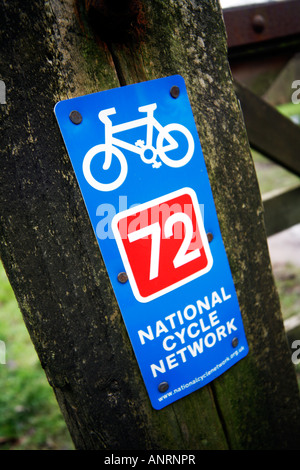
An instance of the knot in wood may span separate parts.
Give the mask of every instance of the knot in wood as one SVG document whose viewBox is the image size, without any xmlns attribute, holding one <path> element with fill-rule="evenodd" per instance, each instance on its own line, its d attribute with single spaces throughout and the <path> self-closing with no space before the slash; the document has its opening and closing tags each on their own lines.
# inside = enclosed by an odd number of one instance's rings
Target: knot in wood
<svg viewBox="0 0 300 470">
<path fill-rule="evenodd" d="M 140 40 L 143 35 L 144 35 L 146 28 L 145 16 L 143 12 L 142 3 L 140 0 L 85 0 L 85 6 L 90 23 L 99 37 L 106 42 L 115 42 L 122 43 L 127 42 L 130 40 Z"/>
</svg>

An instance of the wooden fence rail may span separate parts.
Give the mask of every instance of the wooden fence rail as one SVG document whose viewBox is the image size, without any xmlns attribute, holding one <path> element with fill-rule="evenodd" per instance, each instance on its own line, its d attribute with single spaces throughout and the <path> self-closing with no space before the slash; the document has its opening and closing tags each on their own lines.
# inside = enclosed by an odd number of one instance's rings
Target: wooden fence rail
<svg viewBox="0 0 300 470">
<path fill-rule="evenodd" d="M 271 160 L 297 175 L 300 175 L 300 160 L 299 156 L 300 140 L 300 127 L 284 116 L 272 106 L 266 102 L 261 98 L 239 83 L 235 82 L 235 89 L 240 102 L 244 118 L 250 145 L 255 149 Z M 300 222 L 300 206 L 299 201 L 300 189 L 298 187 L 283 191 L 280 190 L 274 194 L 263 195 L 263 199 L 265 214 L 265 219 L 267 234 L 269 236 L 286 229 Z"/>
</svg>

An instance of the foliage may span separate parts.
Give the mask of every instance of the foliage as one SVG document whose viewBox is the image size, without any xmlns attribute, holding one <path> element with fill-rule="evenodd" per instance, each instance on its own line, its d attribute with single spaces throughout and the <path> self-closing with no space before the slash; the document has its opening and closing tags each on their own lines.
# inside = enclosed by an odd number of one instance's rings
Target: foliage
<svg viewBox="0 0 300 470">
<path fill-rule="evenodd" d="M 5 356 L 5 364 L 0 364 L 0 450 L 27 450 L 31 449 L 38 450 L 46 449 L 50 450 L 73 449 L 73 445 L 51 388 L 42 369 L 19 310 L 12 290 L 8 281 L 2 265 L 0 265 L 0 340 L 4 342 L 6 347 Z"/>
</svg>

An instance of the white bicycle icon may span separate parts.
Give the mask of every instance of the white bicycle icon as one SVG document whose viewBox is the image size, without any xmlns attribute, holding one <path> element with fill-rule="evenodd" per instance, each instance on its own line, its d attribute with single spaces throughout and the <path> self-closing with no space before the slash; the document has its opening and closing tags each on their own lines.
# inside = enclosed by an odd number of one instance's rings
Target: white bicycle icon
<svg viewBox="0 0 300 470">
<path fill-rule="evenodd" d="M 184 126 L 178 123 L 172 123 L 162 126 L 154 117 L 154 112 L 157 107 L 156 103 L 138 107 L 139 112 L 144 113 L 148 113 L 146 117 L 113 126 L 111 119 L 107 117 L 117 113 L 114 107 L 100 111 L 98 115 L 100 121 L 104 123 L 105 127 L 105 143 L 94 146 L 87 152 L 83 160 L 83 173 L 88 183 L 97 190 L 102 191 L 111 191 L 122 185 L 126 178 L 128 170 L 127 160 L 118 146 L 139 155 L 142 161 L 147 164 L 152 164 L 152 168 L 159 168 L 163 162 L 170 167 L 177 168 L 186 165 L 192 157 L 194 152 L 194 140 L 189 130 Z M 120 173 L 114 181 L 109 183 L 105 183 L 100 181 L 93 176 L 91 170 L 91 164 L 94 157 L 104 151 L 105 157 L 102 169 L 107 170 L 111 167 L 113 155 L 119 160 L 120 166 Z M 134 145 L 117 138 L 112 135 L 114 134 L 145 125 L 147 126 L 146 143 L 140 139 L 136 141 Z M 184 156 L 175 160 L 169 157 L 166 153 L 174 150 L 179 146 L 177 142 L 170 134 L 173 131 L 177 131 L 183 134 L 187 141 L 187 150 Z M 156 143 L 156 149 L 153 145 L 153 133 L 154 127 L 158 132 Z M 99 173 L 100 180 L 102 170 Z M 173 152 L 174 158 L 177 154 Z M 157 161 L 158 156 L 161 161 Z"/>
</svg>

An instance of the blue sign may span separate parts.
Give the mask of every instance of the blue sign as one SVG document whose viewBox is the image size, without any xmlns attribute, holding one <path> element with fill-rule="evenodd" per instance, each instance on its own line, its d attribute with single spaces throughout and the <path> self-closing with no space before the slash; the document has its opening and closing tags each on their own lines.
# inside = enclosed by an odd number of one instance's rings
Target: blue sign
<svg viewBox="0 0 300 470">
<path fill-rule="evenodd" d="M 202 387 L 226 371 L 249 352 L 236 293 L 221 235 L 205 163 L 194 119 L 183 78 L 178 75 L 92 94 L 59 102 L 54 109 L 56 115 L 117 300 L 153 407 L 158 410 Z"/>
</svg>

